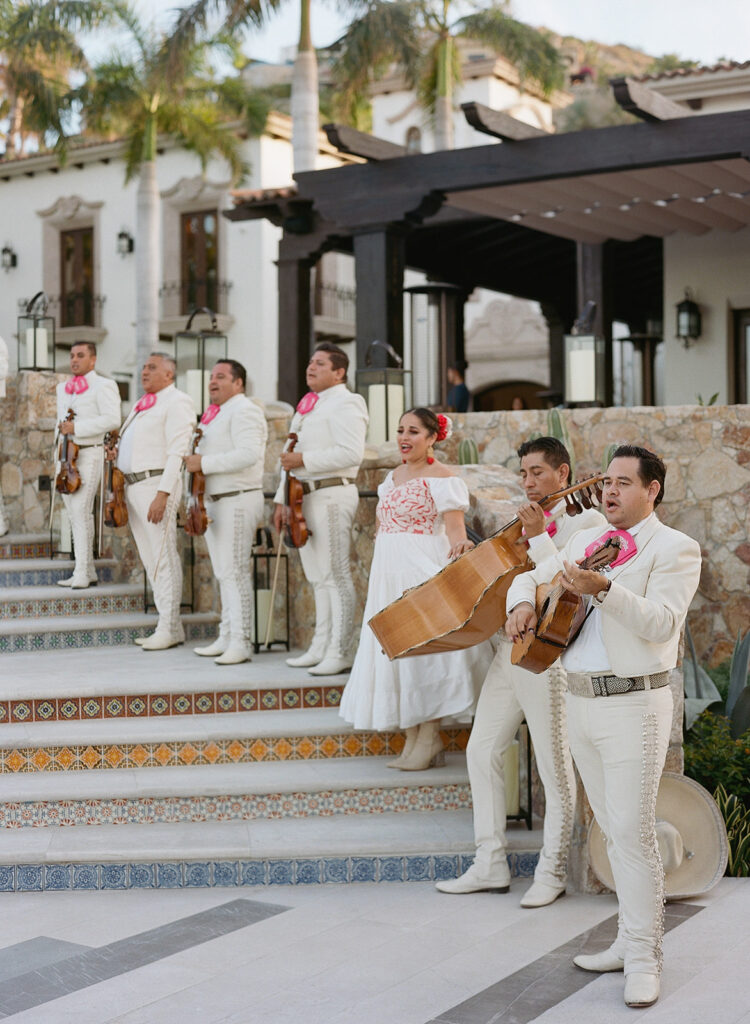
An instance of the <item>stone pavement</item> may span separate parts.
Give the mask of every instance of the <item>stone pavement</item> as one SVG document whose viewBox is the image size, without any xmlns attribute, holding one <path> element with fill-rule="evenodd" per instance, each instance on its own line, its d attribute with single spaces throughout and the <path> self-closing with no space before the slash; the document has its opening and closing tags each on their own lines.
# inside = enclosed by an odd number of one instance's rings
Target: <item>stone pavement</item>
<svg viewBox="0 0 750 1024">
<path fill-rule="evenodd" d="M 623 975 L 593 975 L 573 967 L 574 952 L 602 948 L 613 934 L 615 903 L 613 896 L 568 896 L 541 910 L 523 911 L 517 900 L 529 881 L 516 880 L 509 895 L 479 894 L 457 897 L 439 894 L 430 882 L 355 886 L 273 886 L 260 890 L 195 889 L 164 891 L 26 893 L 2 896 L 3 934 L 0 950 L 0 1017 L 20 1024 L 385 1024 L 613 1024 L 638 1019 L 653 1024 L 750 1024 L 750 982 L 748 978 L 750 894 L 749 880 L 725 879 L 705 898 L 668 905 L 661 1000 L 642 1012 L 628 1009 L 622 1001 Z"/>
</svg>

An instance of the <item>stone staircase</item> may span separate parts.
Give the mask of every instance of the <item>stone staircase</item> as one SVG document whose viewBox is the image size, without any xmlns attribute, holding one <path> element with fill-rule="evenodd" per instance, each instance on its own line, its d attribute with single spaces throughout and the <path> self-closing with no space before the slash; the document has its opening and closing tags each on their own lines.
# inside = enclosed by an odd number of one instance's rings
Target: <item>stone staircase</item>
<svg viewBox="0 0 750 1024">
<path fill-rule="evenodd" d="M 386 761 L 401 749 L 403 735 L 354 732 L 337 714 L 345 676 L 319 680 L 285 665 L 286 652 L 261 652 L 247 665 L 219 667 L 194 655 L 189 645 L 215 631 L 215 615 L 185 616 L 188 645 L 165 652 L 143 652 L 130 641 L 153 628 L 155 617 L 142 614 L 142 588 L 117 581 L 117 564 L 99 564 L 100 586 L 83 592 L 62 592 L 53 581 L 70 571 L 70 564 L 50 559 L 44 537 L 0 538 L 0 829 L 0 890 L 257 885 L 431 879 L 454 876 L 466 867 L 472 856 L 471 803 L 464 754 L 468 728 L 446 729 L 447 766 L 423 772 L 403 773 L 386 768 Z M 542 837 L 520 825 L 512 829 L 511 868 L 516 875 L 532 874 Z"/>
</svg>

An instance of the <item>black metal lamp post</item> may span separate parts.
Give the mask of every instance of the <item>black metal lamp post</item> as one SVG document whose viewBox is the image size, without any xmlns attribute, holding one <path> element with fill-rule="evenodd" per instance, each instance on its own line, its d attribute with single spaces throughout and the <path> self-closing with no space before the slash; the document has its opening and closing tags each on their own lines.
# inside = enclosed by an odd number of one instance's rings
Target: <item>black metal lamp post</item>
<svg viewBox="0 0 750 1024">
<path fill-rule="evenodd" d="M 208 404 L 208 386 L 211 369 L 215 363 L 227 358 L 228 337 L 217 329 L 216 315 L 208 307 L 202 307 L 192 311 L 185 329 L 175 335 L 176 382 L 177 387 L 187 392 L 192 398 L 200 417 Z M 210 328 L 197 331 L 191 329 L 194 318 L 202 313 L 210 318 L 211 324 Z"/>
<path fill-rule="evenodd" d="M 48 300 L 44 291 L 39 291 L 27 304 L 25 311 L 17 320 L 18 370 L 55 370 L 55 318 L 47 315 Z"/>
</svg>

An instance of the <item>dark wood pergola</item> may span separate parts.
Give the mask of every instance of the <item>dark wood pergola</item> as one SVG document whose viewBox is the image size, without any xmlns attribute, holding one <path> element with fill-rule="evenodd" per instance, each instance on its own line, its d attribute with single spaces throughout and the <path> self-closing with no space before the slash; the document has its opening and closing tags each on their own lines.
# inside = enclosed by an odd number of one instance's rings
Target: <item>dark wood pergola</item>
<svg viewBox="0 0 750 1024">
<path fill-rule="evenodd" d="M 626 89 L 626 97 L 645 122 L 561 135 L 543 135 L 513 129 L 510 117 L 475 106 L 465 114 L 479 120 L 487 133 L 501 137 L 503 144 L 405 156 L 400 148 L 370 140 L 362 154 L 369 162 L 296 175 L 296 188 L 236 193 L 230 220 L 267 219 L 284 229 L 279 248 L 279 397 L 294 403 L 304 388 L 304 372 L 313 339 L 309 271 L 325 251 L 353 252 L 357 285 L 356 330 L 358 366 L 373 339 L 386 340 L 398 351 L 403 351 L 403 279 L 406 266 L 467 290 L 482 287 L 538 301 L 550 326 L 552 389 L 563 390 L 562 338 L 586 300 L 598 303 L 594 330 L 606 339 L 611 402 L 611 321 L 624 320 L 634 333 L 646 331 L 647 319 L 662 319 L 663 237 L 678 232 L 699 235 L 712 230 L 735 231 L 750 223 L 750 111 L 678 117 L 658 104 L 655 109 Z M 347 151 L 357 153 L 355 134 L 338 128 Z"/>
</svg>

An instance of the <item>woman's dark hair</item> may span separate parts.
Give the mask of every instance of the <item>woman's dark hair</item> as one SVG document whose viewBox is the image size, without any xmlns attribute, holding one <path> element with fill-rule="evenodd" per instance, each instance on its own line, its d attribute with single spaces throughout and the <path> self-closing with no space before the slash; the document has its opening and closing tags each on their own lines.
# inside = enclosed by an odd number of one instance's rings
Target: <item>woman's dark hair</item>
<svg viewBox="0 0 750 1024">
<path fill-rule="evenodd" d="M 571 484 L 571 462 L 570 455 L 566 447 L 556 438 L 549 436 L 543 436 L 522 443 L 517 451 L 518 458 L 521 459 L 528 454 L 535 453 L 542 454 L 548 465 L 554 469 L 558 469 L 562 464 L 567 465 L 568 469 L 567 483 Z"/>
<path fill-rule="evenodd" d="M 666 466 L 659 456 L 644 447 L 624 444 L 617 447 L 612 456 L 612 460 L 616 458 L 634 458 L 638 460 L 638 474 L 642 483 L 646 488 L 655 479 L 661 486 L 654 500 L 654 509 L 658 506 L 662 500 L 664 493 L 664 484 L 666 473 Z"/>
<path fill-rule="evenodd" d="M 405 411 L 402 416 L 409 414 L 416 416 L 428 432 L 430 434 L 438 435 L 440 429 L 437 414 L 428 408 L 422 407 L 415 407 Z"/>
</svg>

